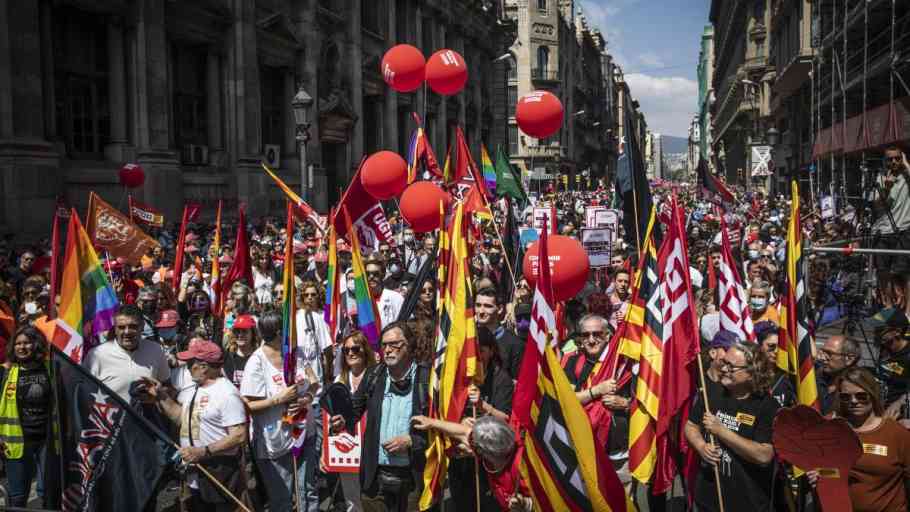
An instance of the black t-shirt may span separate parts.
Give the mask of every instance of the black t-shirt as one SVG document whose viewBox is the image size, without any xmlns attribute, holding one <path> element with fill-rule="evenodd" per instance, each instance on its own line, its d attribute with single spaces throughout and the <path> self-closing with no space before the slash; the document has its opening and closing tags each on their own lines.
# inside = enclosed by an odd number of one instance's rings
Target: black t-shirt
<svg viewBox="0 0 910 512">
<path fill-rule="evenodd" d="M 239 389 L 241 384 L 244 370 L 246 363 L 250 356 L 244 356 L 240 355 L 235 352 L 225 352 L 223 368 L 225 377 L 235 385 Z"/>
<path fill-rule="evenodd" d="M 884 389 L 885 401 L 886 406 L 898 399 L 905 393 L 910 392 L 910 346 L 901 351 L 886 358 L 882 358 L 878 369 Z"/>
<path fill-rule="evenodd" d="M 718 467 L 721 481 L 725 510 L 769 510 L 773 471 L 773 464 L 762 466 L 747 461 L 718 440 L 722 453 Z M 776 400 L 768 394 L 754 395 L 740 401 L 730 395 L 725 388 L 710 386 L 707 387 L 710 406 L 716 417 L 728 428 L 745 438 L 759 443 L 770 444 L 772 439 L 772 423 L 779 406 Z M 719 510 L 713 467 L 703 460 L 696 481 L 695 501 L 699 510 L 713 511 Z M 691 409 L 689 420 L 700 427 L 704 414 L 704 397 L 699 393 Z"/>
<path fill-rule="evenodd" d="M 607 450 L 607 454 L 619 454 L 629 450 L 629 412 L 624 410 L 613 410 L 610 426 Z M 588 389 L 587 381 L 593 371 L 597 361 L 589 359 L 579 352 L 567 358 L 564 370 L 565 374 L 576 392 Z M 632 379 L 621 388 L 617 390 L 616 395 L 626 398 L 630 398 L 634 380 Z"/>
<path fill-rule="evenodd" d="M 16 397 L 24 440 L 28 442 L 43 442 L 46 438 L 48 432 L 47 428 L 50 417 L 52 394 L 49 377 L 46 369 L 43 365 L 33 369 L 19 368 Z"/>
</svg>

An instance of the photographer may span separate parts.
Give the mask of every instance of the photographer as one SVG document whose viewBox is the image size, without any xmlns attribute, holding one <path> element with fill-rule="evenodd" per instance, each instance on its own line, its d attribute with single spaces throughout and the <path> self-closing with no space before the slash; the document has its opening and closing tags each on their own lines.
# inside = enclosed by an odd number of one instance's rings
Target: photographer
<svg viewBox="0 0 910 512">
<path fill-rule="evenodd" d="M 871 230 L 876 236 L 875 249 L 910 250 L 910 166 L 905 153 L 896 147 L 892 146 L 885 150 L 884 160 L 885 172 L 877 178 L 876 189 L 873 194 L 873 207 L 877 216 Z M 879 273 L 879 287 L 889 298 L 895 296 L 895 288 L 906 293 L 907 277 L 910 272 L 910 259 L 906 255 L 876 254 L 875 263 Z"/>
</svg>

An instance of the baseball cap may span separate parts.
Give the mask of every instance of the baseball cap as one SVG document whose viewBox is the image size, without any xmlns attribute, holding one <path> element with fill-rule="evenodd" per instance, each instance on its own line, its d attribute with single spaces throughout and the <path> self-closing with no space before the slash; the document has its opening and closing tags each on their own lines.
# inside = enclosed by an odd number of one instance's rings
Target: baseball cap
<svg viewBox="0 0 910 512">
<path fill-rule="evenodd" d="M 178 313 L 174 310 L 165 310 L 161 312 L 161 318 L 156 322 L 155 326 L 159 328 L 167 328 L 174 327 L 177 323 L 179 318 Z"/>
<path fill-rule="evenodd" d="M 192 341 L 189 345 L 188 350 L 177 353 L 177 358 L 182 361 L 188 361 L 194 359 L 209 363 L 217 364 L 223 362 L 223 353 L 221 348 L 216 344 L 208 340 L 197 340 Z"/>
<path fill-rule="evenodd" d="M 233 324 L 233 329 L 250 329 L 254 328 L 256 324 L 254 318 L 250 315 L 246 314 L 240 316 L 236 318 Z"/>
</svg>

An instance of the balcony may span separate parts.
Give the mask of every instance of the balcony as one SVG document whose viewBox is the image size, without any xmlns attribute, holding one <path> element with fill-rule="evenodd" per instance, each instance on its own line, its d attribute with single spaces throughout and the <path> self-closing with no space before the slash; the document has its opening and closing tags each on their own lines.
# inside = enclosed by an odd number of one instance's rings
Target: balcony
<svg viewBox="0 0 910 512">
<path fill-rule="evenodd" d="M 558 69 L 538 68 L 531 68 L 531 77 L 532 81 L 543 83 L 556 83 L 560 82 L 558 71 Z"/>
</svg>

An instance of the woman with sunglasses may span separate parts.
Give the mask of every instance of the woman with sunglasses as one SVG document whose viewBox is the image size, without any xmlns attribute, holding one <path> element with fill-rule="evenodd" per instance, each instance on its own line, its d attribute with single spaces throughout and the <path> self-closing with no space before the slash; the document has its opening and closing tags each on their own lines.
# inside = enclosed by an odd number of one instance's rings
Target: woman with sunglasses
<svg viewBox="0 0 910 512">
<path fill-rule="evenodd" d="M 771 442 L 773 419 L 779 407 L 777 401 L 768 393 L 772 377 L 771 364 L 758 345 L 735 342 L 726 349 L 720 371 L 720 387 L 708 387 L 708 408 L 701 393 L 697 395 L 685 427 L 685 437 L 701 458 L 701 467 L 696 478 L 694 500 L 698 510 L 719 510 L 714 466 L 717 466 L 726 510 L 770 510 L 774 452 Z"/>
<path fill-rule="evenodd" d="M 854 368 L 846 371 L 837 379 L 835 403 L 835 414 L 846 419 L 862 444 L 864 452 L 850 471 L 849 482 L 853 510 L 861 512 L 876 512 L 905 511 L 909 508 L 906 487 L 910 470 L 910 432 L 891 418 L 884 417 L 879 385 L 872 373 L 863 368 Z"/>
<path fill-rule="evenodd" d="M 377 364 L 377 360 L 366 336 L 359 330 L 346 335 L 341 344 L 341 361 L 340 372 L 335 381 L 347 385 L 352 395 L 358 390 L 360 386 L 367 369 Z M 360 498 L 360 487 L 358 473 L 341 473 L 340 478 L 346 503 L 346 510 L 350 512 L 363 510 Z"/>
</svg>

